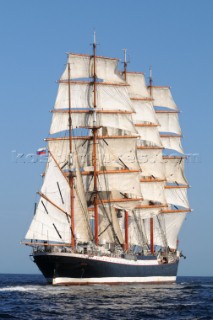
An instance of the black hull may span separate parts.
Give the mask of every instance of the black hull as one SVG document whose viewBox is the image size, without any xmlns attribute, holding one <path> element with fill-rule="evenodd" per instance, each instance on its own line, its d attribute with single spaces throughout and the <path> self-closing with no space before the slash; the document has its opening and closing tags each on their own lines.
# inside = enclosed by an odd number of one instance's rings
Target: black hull
<svg viewBox="0 0 213 320">
<path fill-rule="evenodd" d="M 172 263 L 158 264 L 156 259 L 132 261 L 119 258 L 118 259 L 114 258 L 90 257 L 83 255 L 76 255 L 49 253 L 41 253 L 39 254 L 33 254 L 34 260 L 40 270 L 48 282 L 55 284 L 83 284 L 106 283 L 152 283 L 175 282 L 178 268 L 178 261 Z"/>
</svg>

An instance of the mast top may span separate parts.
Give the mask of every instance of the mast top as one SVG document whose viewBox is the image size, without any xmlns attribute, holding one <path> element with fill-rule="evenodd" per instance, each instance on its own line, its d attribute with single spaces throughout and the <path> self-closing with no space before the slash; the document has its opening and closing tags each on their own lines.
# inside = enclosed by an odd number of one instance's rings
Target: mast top
<svg viewBox="0 0 213 320">
<path fill-rule="evenodd" d="M 93 45 L 96 46 L 96 31 L 94 29 L 94 36 Z"/>
<path fill-rule="evenodd" d="M 126 81 L 127 66 L 128 62 L 127 60 L 127 56 L 126 52 L 127 54 L 127 49 L 125 48 L 121 50 L 125 51 L 124 52 L 124 62 L 123 60 L 124 68 L 124 73 L 123 71 L 124 75 Z"/>
<path fill-rule="evenodd" d="M 125 51 L 124 52 L 124 63 L 127 63 L 126 55 L 127 49 L 125 48 L 121 50 Z"/>
<path fill-rule="evenodd" d="M 152 88 L 153 84 L 152 71 L 152 66 L 150 66 L 149 71 L 149 85 L 150 89 L 149 87 L 150 91 L 150 95 L 152 98 Z"/>
<path fill-rule="evenodd" d="M 152 70 L 152 66 L 150 66 L 149 69 L 149 79 L 150 85 L 151 87 L 153 83 Z"/>
<path fill-rule="evenodd" d="M 92 42 L 93 49 L 96 49 L 98 43 L 97 42 L 96 36 L 96 32 L 94 29 L 93 34 L 93 44 Z"/>
</svg>

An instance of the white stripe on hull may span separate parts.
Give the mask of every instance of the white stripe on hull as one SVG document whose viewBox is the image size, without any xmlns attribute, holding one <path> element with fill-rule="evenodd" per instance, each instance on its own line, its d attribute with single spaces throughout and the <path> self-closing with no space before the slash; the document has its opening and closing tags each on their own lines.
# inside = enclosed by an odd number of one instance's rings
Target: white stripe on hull
<svg viewBox="0 0 213 320">
<path fill-rule="evenodd" d="M 61 277 L 55 278 L 53 280 L 53 285 L 80 285 L 101 284 L 115 284 L 136 283 L 156 283 L 175 282 L 176 280 L 176 276 L 151 276 L 149 277 L 112 277 L 92 278 L 82 278 L 84 279 L 76 278 L 65 278 Z"/>
<path fill-rule="evenodd" d="M 93 260 L 99 261 L 119 264 L 126 265 L 146 266 L 147 265 L 151 266 L 155 265 L 159 265 L 159 263 L 157 259 L 155 260 L 130 260 L 118 257 L 97 256 L 94 255 L 94 256 L 82 254 L 68 253 L 39 253 L 41 254 L 36 254 L 34 255 L 43 256 L 41 255 L 48 256 L 68 257 L 73 258 L 79 258 L 87 260 L 90 260 L 95 261 Z"/>
</svg>

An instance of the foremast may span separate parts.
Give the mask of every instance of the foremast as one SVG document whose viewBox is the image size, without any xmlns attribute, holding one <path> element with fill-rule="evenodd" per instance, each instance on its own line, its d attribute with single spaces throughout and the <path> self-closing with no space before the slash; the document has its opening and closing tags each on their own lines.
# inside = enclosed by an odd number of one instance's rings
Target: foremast
<svg viewBox="0 0 213 320">
<path fill-rule="evenodd" d="M 93 115 L 93 125 L 92 129 L 93 137 L 93 158 L 94 178 L 94 227 L 95 243 L 97 247 L 99 243 L 98 228 L 98 191 L 97 180 L 98 176 L 97 169 L 97 152 L 96 148 L 97 142 L 97 136 L 98 132 L 97 121 L 96 109 L 97 105 L 96 98 L 96 83 L 97 79 L 96 74 L 96 33 L 94 32 L 93 53 L 94 65 L 93 72 L 93 76 L 94 96 L 94 103 L 93 108 L 94 106 Z"/>
</svg>

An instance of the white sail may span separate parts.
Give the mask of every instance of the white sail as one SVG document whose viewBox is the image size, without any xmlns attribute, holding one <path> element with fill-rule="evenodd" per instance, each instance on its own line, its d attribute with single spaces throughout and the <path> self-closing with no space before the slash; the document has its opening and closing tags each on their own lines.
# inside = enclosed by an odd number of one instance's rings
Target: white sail
<svg viewBox="0 0 213 320">
<path fill-rule="evenodd" d="M 99 241 L 101 244 L 110 243 L 114 243 L 114 240 L 112 228 L 112 215 L 110 210 L 106 210 L 108 209 L 105 207 L 100 206 L 98 212 L 99 210 L 98 225 Z"/>
<path fill-rule="evenodd" d="M 73 109 L 88 109 L 93 108 L 94 104 L 94 87 L 91 83 L 87 82 L 71 82 L 70 84 L 66 83 L 60 83 L 54 107 L 54 109 L 69 109 L 69 84 L 70 86 L 70 104 Z M 127 87 L 124 85 L 108 85 L 104 83 L 96 83 L 96 99 L 97 109 L 112 110 L 132 111 L 133 110 L 130 99 L 128 95 Z"/>
<path fill-rule="evenodd" d="M 110 173 L 110 171 L 106 171 L 99 174 L 98 175 L 98 190 L 101 191 L 119 191 L 123 193 L 127 193 L 135 195 L 139 197 L 141 197 L 140 186 L 138 174 L 138 172 L 127 172 L 129 171 L 123 172 L 119 172 Z M 88 192 L 92 192 L 93 190 L 93 179 L 92 174 L 90 175 L 84 175 L 83 178 L 85 188 Z"/>
<path fill-rule="evenodd" d="M 158 130 L 158 128 L 154 126 L 150 126 L 149 125 L 145 126 L 137 126 L 137 130 L 140 136 L 140 144 L 138 144 L 142 146 L 145 145 L 162 146 L 161 141 Z"/>
<path fill-rule="evenodd" d="M 135 147 L 136 143 L 136 138 L 126 138 L 121 136 L 118 138 L 106 138 L 102 139 L 98 138 L 97 149 L 97 162 L 102 166 L 114 168 L 122 168 L 125 166 L 131 169 L 138 169 L 139 167 L 137 160 Z M 93 165 L 92 164 L 93 142 L 89 139 L 79 138 L 72 141 L 73 152 L 78 154 L 79 163 L 81 168 Z M 52 140 L 48 141 L 48 145 L 49 149 L 54 155 L 57 162 L 62 166 L 67 162 L 69 153 L 69 139 L 61 140 Z"/>
<path fill-rule="evenodd" d="M 131 246 L 138 245 L 143 245 L 143 239 L 141 236 L 141 228 L 140 224 L 141 220 L 140 217 L 136 216 L 138 215 L 136 214 L 129 216 L 129 223 L 128 227 L 129 227 L 128 235 L 129 239 L 129 243 Z M 123 232 L 124 234 L 124 230 L 123 228 Z M 124 226 L 123 227 L 124 229 Z"/>
<path fill-rule="evenodd" d="M 154 106 L 161 107 L 163 107 L 168 108 L 173 110 L 177 110 L 177 107 L 175 103 L 171 94 L 170 88 L 168 87 L 152 87 L 152 96 L 154 100 Z"/>
<path fill-rule="evenodd" d="M 117 59 L 108 58 L 102 57 L 96 57 L 96 75 L 98 79 L 103 79 L 108 82 L 120 83 L 124 82 L 124 81 L 117 69 L 118 69 L 118 64 L 119 60 Z M 93 60 L 93 65 L 94 63 L 94 58 Z M 93 72 L 92 70 L 92 74 L 93 76 Z"/>
<path fill-rule="evenodd" d="M 68 55 L 68 59 L 67 63 L 70 64 L 70 79 L 80 79 L 89 78 L 93 77 L 94 69 L 94 58 L 88 55 L 82 55 L 70 53 Z M 98 79 L 103 79 L 106 81 L 111 82 L 122 83 L 123 79 L 122 78 L 117 70 L 118 63 L 118 59 L 114 59 L 105 57 L 96 57 L 96 75 Z M 68 65 L 67 65 L 61 77 L 61 80 L 68 80 Z"/>
<path fill-rule="evenodd" d="M 53 159 L 49 156 L 49 160 L 45 174 L 44 182 L 41 189 L 41 197 L 34 218 L 27 234 L 25 238 L 32 239 L 36 239 L 50 241 L 55 241 L 67 243 L 70 243 L 71 238 L 70 225 L 70 213 L 71 209 L 70 202 L 70 188 L 67 180 L 62 173 Z M 91 232 L 88 226 L 88 213 L 84 198 L 83 186 L 80 181 L 81 175 L 77 174 L 75 194 L 75 225 L 76 235 L 79 241 L 87 241 L 91 240 Z"/>
<path fill-rule="evenodd" d="M 187 187 L 183 188 L 184 187 L 179 188 L 181 187 L 178 188 L 178 186 L 176 187 L 172 186 L 174 187 L 166 187 L 165 190 L 166 199 L 168 204 L 172 204 L 176 206 L 180 206 L 185 208 L 189 208 L 189 202 L 187 196 Z"/>
<path fill-rule="evenodd" d="M 164 189 L 165 183 L 164 181 L 155 181 L 154 179 L 150 181 L 147 179 L 148 180 L 144 180 L 144 182 L 140 182 L 142 196 L 144 200 L 150 200 L 154 202 L 159 202 L 163 204 L 167 203 L 166 202 Z"/>
<path fill-rule="evenodd" d="M 164 214 L 160 215 L 160 222 L 163 227 L 164 225 L 164 230 L 167 241 L 167 245 L 172 249 L 176 249 L 177 248 L 177 244 L 179 232 L 181 228 L 182 224 L 186 217 L 186 213 L 166 213 L 168 214 Z M 162 238 L 160 234 L 160 229 L 158 226 L 155 231 L 154 229 L 154 234 L 156 234 L 156 236 L 155 243 L 159 245 L 163 245 L 162 240 L 159 239 Z"/>
<path fill-rule="evenodd" d="M 107 139 L 99 140 L 97 146 L 98 160 L 101 165 L 106 167 L 117 168 L 122 168 L 125 166 L 130 169 L 139 169 L 136 152 L 136 139 L 129 138 L 131 139 Z"/>
<path fill-rule="evenodd" d="M 136 134 L 137 132 L 132 122 L 132 118 L 131 114 L 116 113 L 97 113 L 96 120 L 96 125 L 126 130 Z M 69 129 L 68 113 L 63 113 L 65 112 L 60 113 L 56 112 L 58 113 L 53 113 L 52 121 L 50 129 L 50 134 L 53 134 L 64 131 Z M 72 128 L 92 127 L 94 123 L 94 118 L 93 113 L 72 113 Z"/>
<path fill-rule="evenodd" d="M 80 171 L 78 159 L 77 155 L 75 153 L 74 158 L 74 162 L 76 170 L 75 169 L 76 175 L 76 179 L 74 180 L 75 186 L 74 192 L 75 196 L 74 201 L 74 222 L 75 226 L 74 230 L 76 239 L 77 241 L 86 242 L 91 241 L 93 237 L 92 234 L 90 226 L 89 216 L 88 209 L 85 196 L 84 188 L 82 178 Z"/>
<path fill-rule="evenodd" d="M 166 247 L 168 246 L 171 249 L 177 249 L 179 231 L 186 216 L 186 213 L 167 213 L 165 214 L 161 214 L 155 217 L 154 218 L 154 231 L 153 229 L 154 241 L 155 245 Z M 150 223 L 149 219 L 145 219 L 147 220 L 144 220 L 145 231 L 147 235 L 151 234 L 150 233 Z M 149 236 L 148 238 L 149 244 L 150 242 Z"/>
<path fill-rule="evenodd" d="M 73 109 L 85 109 L 92 108 L 93 106 L 93 94 L 92 96 L 93 91 L 93 87 L 88 83 L 82 83 L 78 82 L 80 83 L 70 83 L 70 94 L 71 92 L 70 98 L 70 102 Z M 68 109 L 69 107 L 69 87 L 67 83 L 60 83 L 59 85 L 55 103 L 54 108 L 55 109 Z"/>
<path fill-rule="evenodd" d="M 142 171 L 142 175 L 145 176 L 153 176 L 156 178 L 165 178 L 165 172 L 163 160 L 162 155 L 162 150 L 160 149 L 141 148 L 141 150 L 138 146 L 137 152 L 138 162 Z"/>
<path fill-rule="evenodd" d="M 149 92 L 148 92 L 145 80 L 144 74 L 142 73 L 131 73 L 127 72 L 126 77 L 126 79 L 129 85 L 128 90 L 131 98 L 150 98 Z"/>
<path fill-rule="evenodd" d="M 132 246 L 133 245 L 138 245 L 143 246 L 149 243 L 148 239 L 147 241 L 147 236 L 146 231 L 144 228 L 144 221 L 154 217 L 160 213 L 161 209 L 161 208 L 146 208 L 141 209 L 137 209 L 133 211 L 135 212 L 130 213 L 129 222 L 129 240 Z"/>
<path fill-rule="evenodd" d="M 138 218 L 139 220 L 139 218 L 143 220 L 144 219 L 152 218 L 159 214 L 160 213 L 162 209 L 161 207 L 157 207 L 147 206 L 148 207 L 141 208 L 137 208 L 133 211 L 137 214 Z"/>
<path fill-rule="evenodd" d="M 113 232 L 115 233 L 116 239 L 114 240 L 118 240 L 115 242 L 119 242 L 121 244 L 125 243 L 124 242 L 124 233 L 123 233 L 119 222 L 120 222 L 118 217 L 117 210 L 113 208 L 112 209 L 112 218 Z"/>
<path fill-rule="evenodd" d="M 121 245 L 124 242 L 122 233 L 117 216 L 116 210 L 110 205 L 106 205 L 102 206 L 99 207 L 99 239 L 101 243 L 113 243 L 117 240 L 117 238 Z"/>
<path fill-rule="evenodd" d="M 164 112 L 156 112 L 157 118 L 160 124 L 159 129 L 160 132 L 170 132 L 178 134 L 181 134 L 181 129 L 179 124 L 178 113 Z"/>
<path fill-rule="evenodd" d="M 127 87 L 125 86 L 119 86 L 105 85 L 99 84 L 97 87 L 97 94 L 96 98 L 97 104 L 97 109 L 112 110 L 129 111 L 133 111 L 133 108 L 128 94 Z"/>
<path fill-rule="evenodd" d="M 188 184 L 186 179 L 184 175 L 184 159 L 182 158 L 172 158 L 166 157 L 165 159 L 164 157 L 165 170 L 165 174 L 167 182 L 174 183 L 176 183 L 186 185 Z"/>
<path fill-rule="evenodd" d="M 47 165 L 47 169 L 45 173 L 44 181 L 43 185 L 41 189 L 41 193 L 45 195 L 50 201 L 46 200 L 47 199 L 41 197 L 37 207 L 36 213 L 28 231 L 25 238 L 30 239 L 35 239 L 40 240 L 65 242 L 70 243 L 71 236 L 69 215 L 70 211 L 70 190 L 68 182 L 61 172 L 52 158 L 48 158 L 51 159 Z M 52 201 L 53 203 L 49 202 Z"/>
<path fill-rule="evenodd" d="M 85 78 L 89 78 L 91 75 L 91 60 L 90 56 L 85 55 L 81 55 L 69 53 L 68 55 L 67 64 L 67 65 L 61 77 L 61 80 L 67 80 L 68 78 L 68 64 L 70 64 L 70 78 L 72 79 Z"/>
<path fill-rule="evenodd" d="M 133 113 L 133 121 L 135 124 L 150 123 L 155 124 L 159 124 L 154 110 L 153 107 L 153 105 L 151 101 L 141 100 L 132 100 L 132 105 L 135 111 L 135 113 Z"/>
<path fill-rule="evenodd" d="M 183 154 L 184 153 L 181 143 L 181 137 L 179 136 L 168 136 L 164 135 L 162 136 L 161 134 L 161 140 L 162 144 L 165 149 L 171 149 Z"/>
</svg>

